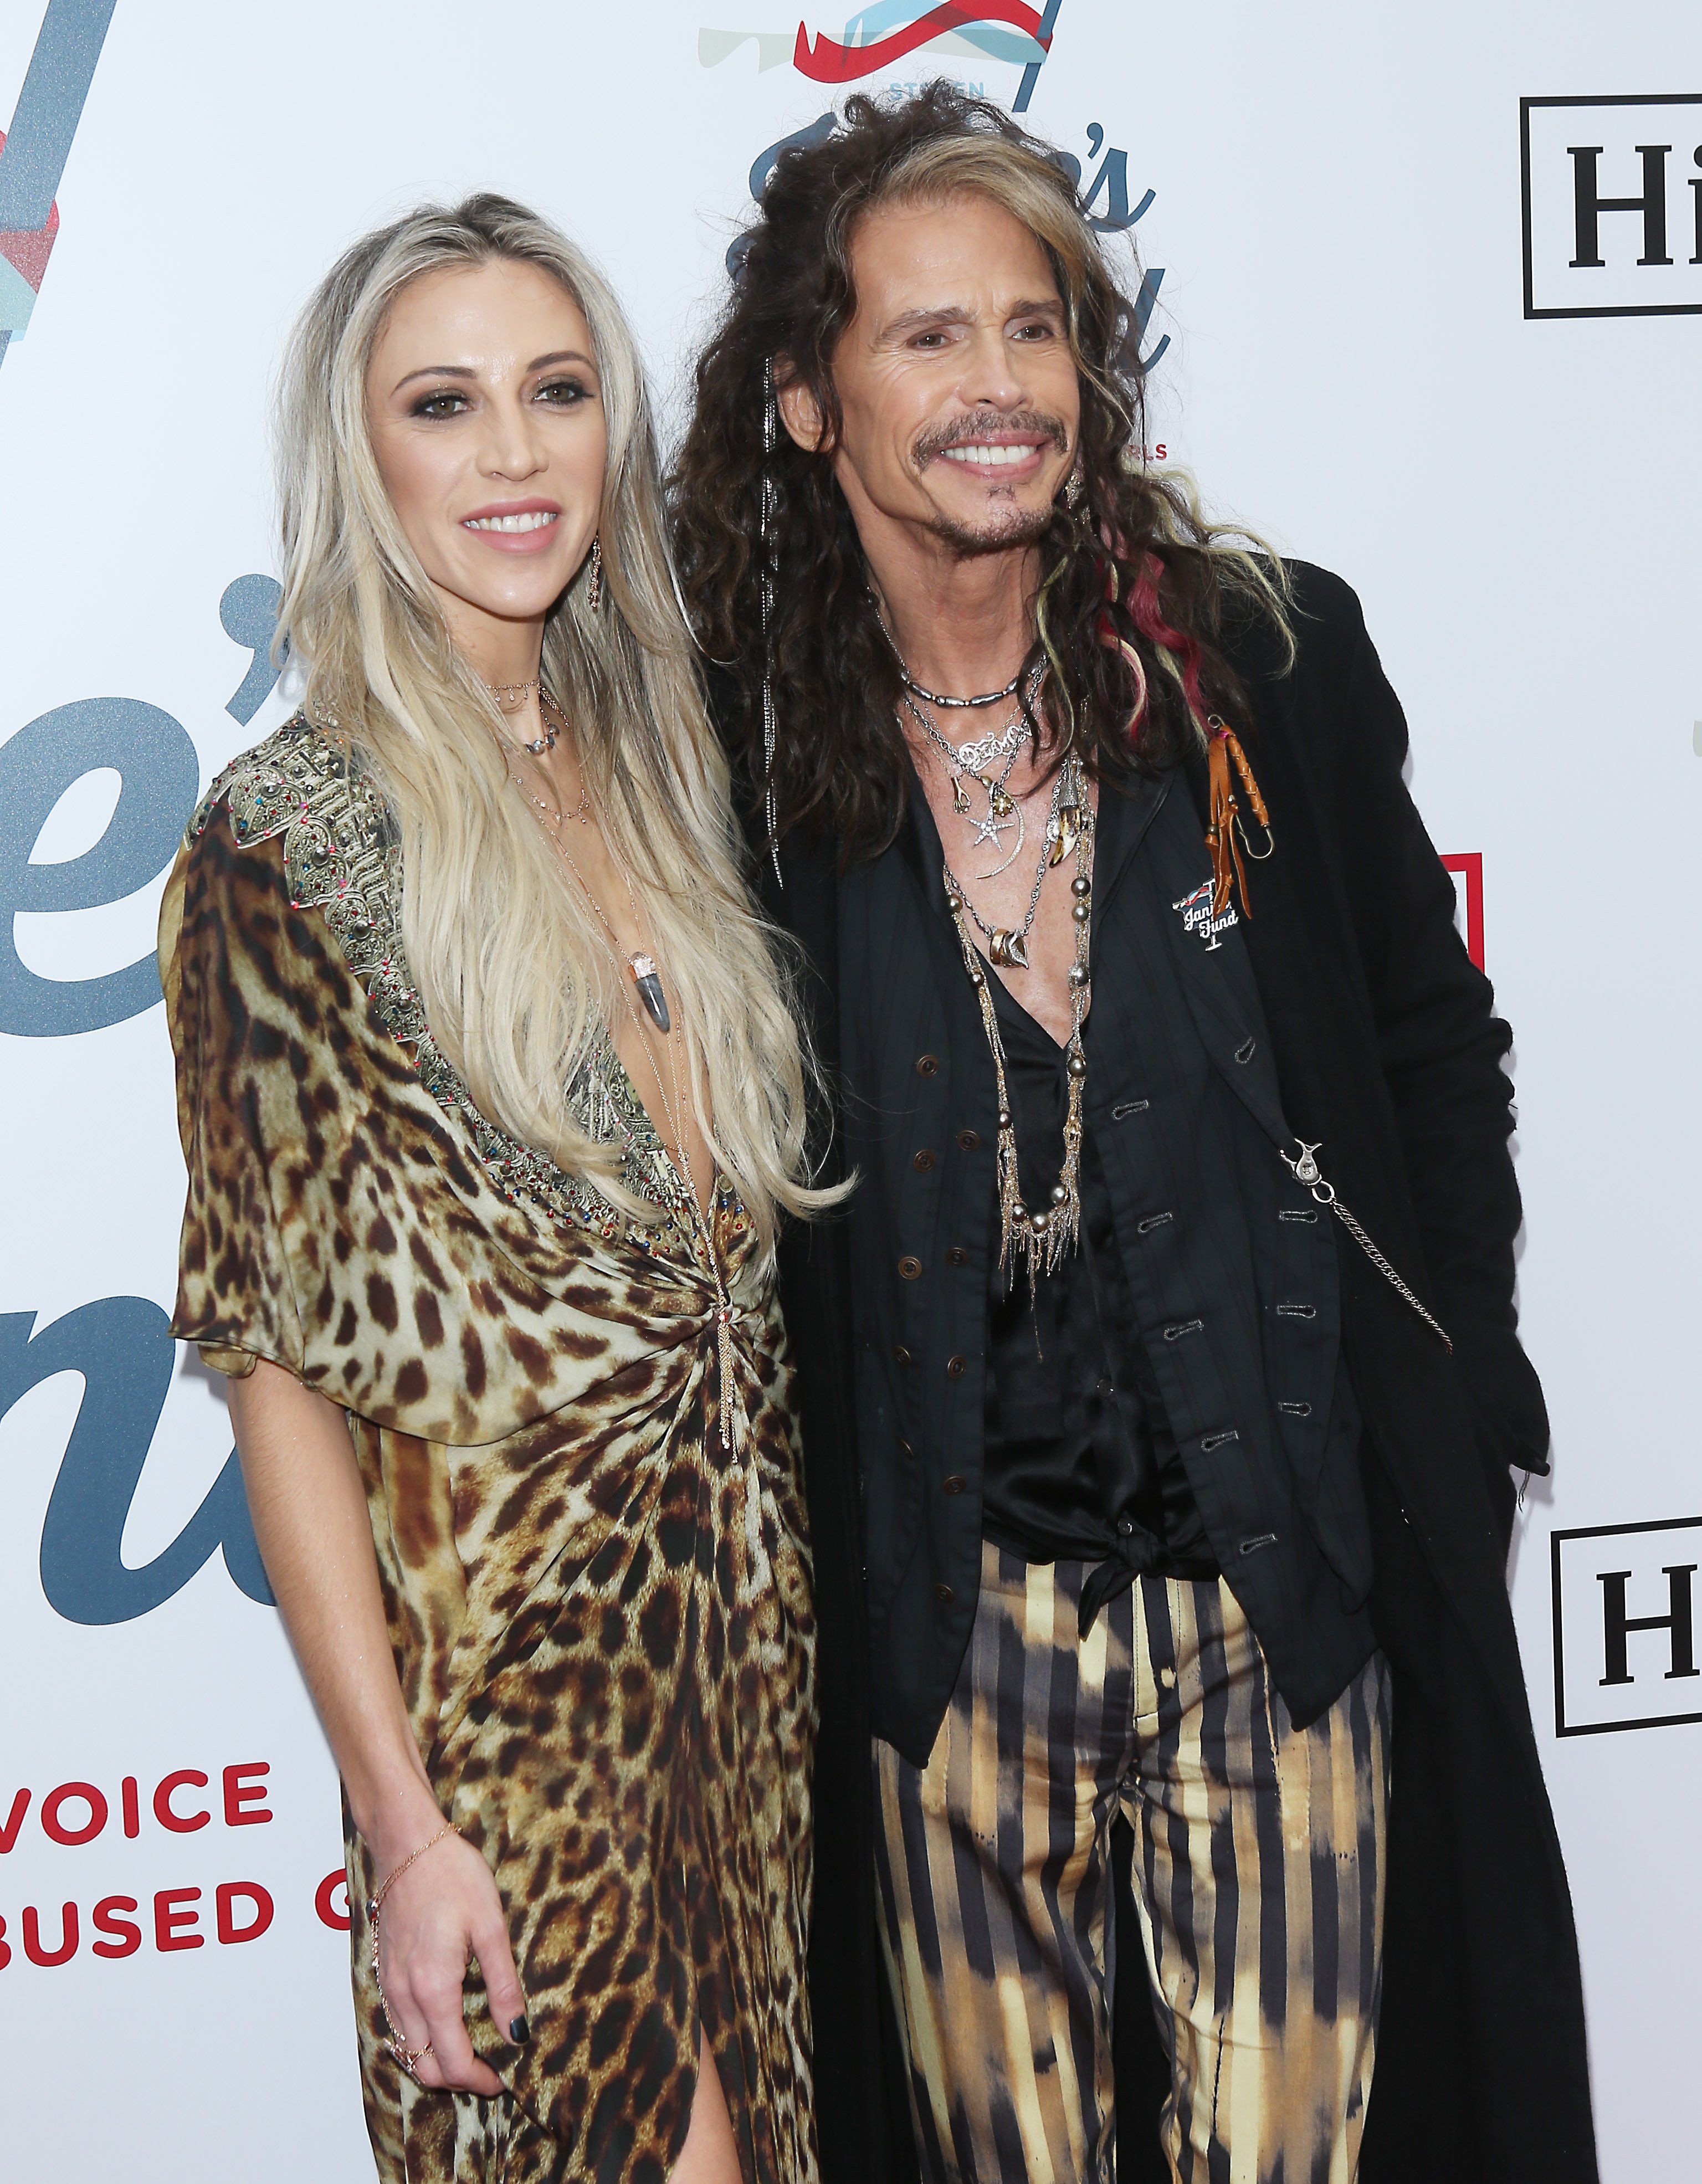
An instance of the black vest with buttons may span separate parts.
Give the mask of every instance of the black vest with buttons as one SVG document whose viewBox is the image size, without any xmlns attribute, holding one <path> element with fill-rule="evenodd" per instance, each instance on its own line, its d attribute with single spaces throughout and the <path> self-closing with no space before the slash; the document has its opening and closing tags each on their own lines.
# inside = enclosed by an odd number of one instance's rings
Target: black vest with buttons
<svg viewBox="0 0 1702 2184">
<path fill-rule="evenodd" d="M 1279 1157 L 1297 1145 L 1285 1123 L 1257 989 L 1237 922 L 1209 920 L 1209 866 L 1191 800 L 1177 782 L 1104 793 L 1095 857 L 1091 1014 L 1084 1112 L 1106 1183 L 1130 1312 L 1214 1554 L 1257 1633 L 1291 1714 L 1303 1724 L 1326 1708 L 1369 1655 L 1370 1556 L 1358 1463 L 1359 1417 L 1341 1354 L 1337 1259 L 1331 1226 Z M 979 1570 L 989 1260 L 997 1255 L 994 1068 L 936 871 L 927 871 L 918 828 L 907 825 L 886 853 L 840 881 L 840 981 L 846 1154 L 862 1178 L 850 1212 L 858 1440 L 865 1503 L 873 1729 L 918 1762 L 926 1757 L 949 1699 L 974 1618 Z"/>
</svg>

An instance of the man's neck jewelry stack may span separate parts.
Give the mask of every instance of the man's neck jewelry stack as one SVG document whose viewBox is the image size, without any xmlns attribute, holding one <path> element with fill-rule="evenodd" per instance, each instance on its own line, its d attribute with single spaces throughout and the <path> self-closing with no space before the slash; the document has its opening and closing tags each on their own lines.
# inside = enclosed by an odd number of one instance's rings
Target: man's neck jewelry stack
<svg viewBox="0 0 1702 2184">
<path fill-rule="evenodd" d="M 1073 755 L 1063 762 L 1053 789 L 1047 830 L 1025 918 L 1015 931 L 990 927 L 968 900 L 947 859 L 943 866 L 946 895 L 993 1059 L 998 1104 L 996 1162 L 1001 1217 L 1001 1270 L 1016 1261 L 1026 1267 L 1031 1286 L 1038 1273 L 1050 1274 L 1076 1248 L 1080 1221 L 1080 1174 L 1084 1085 L 1087 1066 L 1081 1033 L 1091 997 L 1090 969 L 1092 827 L 1081 765 Z M 1063 1161 L 1046 1207 L 1030 1210 L 1023 1201 L 1004 1050 L 986 971 L 964 921 L 965 911 L 988 940 L 988 959 L 997 967 L 1027 967 L 1026 939 L 1036 913 L 1046 872 L 1065 855 L 1060 823 L 1069 812 L 1069 838 L 1077 865 L 1071 883 L 1074 950 L 1069 978 L 1072 1025 L 1064 1051 L 1068 1086 Z"/>
<path fill-rule="evenodd" d="M 1022 751 L 1033 741 L 1033 708 L 1044 674 L 1043 666 L 1031 671 L 1026 692 L 1017 709 L 999 729 L 988 731 L 958 746 L 950 742 L 918 703 L 915 693 L 935 704 L 940 702 L 934 694 L 924 692 L 906 672 L 902 703 L 949 766 L 953 808 L 970 820 L 978 840 L 997 851 L 1003 849 L 1002 835 L 1014 827 L 1014 838 L 1001 862 L 976 876 L 985 880 L 997 877 L 1020 855 L 1027 836 L 1023 811 L 1009 794 L 1007 784 Z M 974 817 L 966 782 L 974 782 L 986 795 L 985 815 Z M 1014 694 L 1009 690 L 982 698 L 951 701 L 958 705 L 979 705 Z M 996 764 L 1001 766 L 996 776 L 990 772 Z"/>
<path fill-rule="evenodd" d="M 991 926 L 974 907 L 946 857 L 942 862 L 945 894 L 993 1061 L 998 1102 L 996 1162 L 1001 1219 L 1001 1270 L 1020 1261 L 1030 1281 L 1053 1272 L 1076 1247 L 1080 1223 L 1080 1168 L 1085 1061 L 1082 1030 L 1089 1005 L 1093 823 L 1082 762 L 1072 754 L 1059 765 L 1052 788 L 1046 829 L 1026 912 L 1017 928 Z M 1030 1210 L 1022 1200 L 1005 1053 L 985 963 L 966 923 L 966 915 L 987 941 L 987 960 L 998 969 L 1029 967 L 1028 943 L 1048 872 L 1074 853 L 1076 866 L 1071 886 L 1074 949 L 1069 978 L 1072 1028 L 1063 1053 L 1068 1086 L 1063 1162 L 1046 1207 Z M 921 708 L 924 704 L 946 710 L 979 709 L 1013 697 L 1022 680 L 1020 672 L 1002 690 L 970 697 L 949 697 L 926 689 L 911 675 L 883 618 L 882 624 L 901 669 L 903 705 L 951 768 L 952 808 L 968 821 L 977 839 L 1001 847 L 1000 834 L 1014 822 L 1017 836 L 1009 854 L 984 879 L 1004 872 L 1020 852 L 1026 835 L 1021 811 L 1007 786 L 1018 759 L 1033 740 L 1044 666 L 1032 671 L 1017 711 L 1002 727 L 954 747 Z M 976 783 L 987 794 L 987 816 L 974 816 L 965 779 Z M 996 777 L 988 771 L 1003 760 Z"/>
</svg>

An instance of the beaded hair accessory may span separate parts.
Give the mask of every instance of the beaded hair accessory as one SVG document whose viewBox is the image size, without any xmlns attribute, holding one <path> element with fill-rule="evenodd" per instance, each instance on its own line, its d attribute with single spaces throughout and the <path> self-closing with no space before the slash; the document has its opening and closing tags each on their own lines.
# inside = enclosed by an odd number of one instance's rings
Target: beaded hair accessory
<svg viewBox="0 0 1702 2184">
<path fill-rule="evenodd" d="M 765 811 L 770 852 L 778 884 L 784 888 L 778 852 L 778 800 L 773 777 L 778 734 L 770 633 L 774 598 L 771 536 L 778 505 L 778 490 L 773 474 L 773 460 L 778 439 L 779 421 L 773 359 L 765 359 L 763 370 L 764 407 L 762 426 L 763 460 L 761 489 L 759 583 L 761 633 L 763 650 L 762 710 L 765 772 Z"/>
</svg>

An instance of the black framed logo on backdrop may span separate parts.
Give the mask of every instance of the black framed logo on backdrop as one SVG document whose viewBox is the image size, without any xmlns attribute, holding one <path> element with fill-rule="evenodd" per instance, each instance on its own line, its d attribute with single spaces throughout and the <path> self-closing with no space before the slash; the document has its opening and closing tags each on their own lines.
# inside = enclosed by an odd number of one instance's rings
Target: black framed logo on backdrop
<svg viewBox="0 0 1702 2184">
<path fill-rule="evenodd" d="M 1528 320 L 1702 313 L 1702 92 L 1690 95 L 1524 98 L 1521 101 L 1524 315 Z"/>
<path fill-rule="evenodd" d="M 1556 1735 L 1563 1736 L 1702 1721 L 1702 1663 L 1698 1658 L 1699 1568 L 1702 1568 L 1702 1518 L 1558 1530 L 1551 1534 L 1551 1552 Z"/>
</svg>

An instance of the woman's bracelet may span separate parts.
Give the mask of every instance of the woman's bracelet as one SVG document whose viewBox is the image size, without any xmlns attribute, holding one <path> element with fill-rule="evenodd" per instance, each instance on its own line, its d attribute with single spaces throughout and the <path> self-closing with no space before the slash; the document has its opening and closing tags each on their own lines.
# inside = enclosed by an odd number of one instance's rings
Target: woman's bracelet
<svg viewBox="0 0 1702 2184">
<path fill-rule="evenodd" d="M 425 1853 L 447 1837 L 458 1832 L 453 1824 L 447 1823 L 436 1833 L 422 1843 L 390 1872 L 368 1903 L 367 1910 L 371 1930 L 370 1949 L 372 1979 L 388 2031 L 386 2044 L 399 2067 L 413 2075 L 417 2063 L 433 2052 L 429 2040 L 420 2048 L 409 2048 L 393 2015 L 380 1979 L 380 1947 L 379 1922 L 382 1906 L 396 1881 Z"/>
<path fill-rule="evenodd" d="M 369 1905 L 369 1916 L 375 1920 L 388 1894 L 397 1881 L 415 1863 L 438 1843 L 458 1831 L 453 1824 L 446 1823 L 440 1830 L 417 1847 L 394 1868 L 377 1890 Z"/>
</svg>

